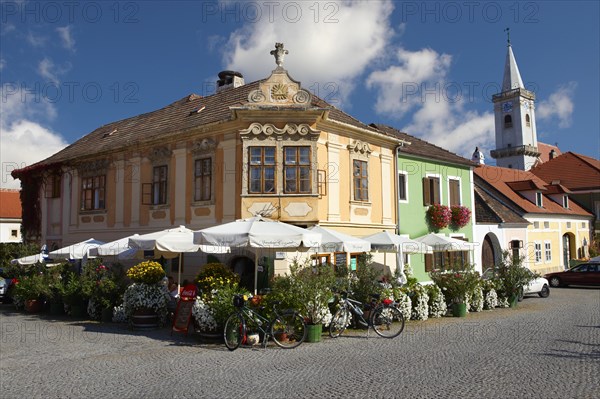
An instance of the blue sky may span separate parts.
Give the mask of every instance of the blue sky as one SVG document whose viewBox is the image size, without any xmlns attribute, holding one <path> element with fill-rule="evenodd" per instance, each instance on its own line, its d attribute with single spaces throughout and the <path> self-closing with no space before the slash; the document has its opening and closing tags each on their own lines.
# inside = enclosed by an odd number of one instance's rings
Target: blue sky
<svg viewBox="0 0 600 399">
<path fill-rule="evenodd" d="M 19 187 L 9 176 L 11 170 L 43 159 L 103 124 L 158 109 L 189 94 L 211 95 L 219 70 L 232 69 L 242 72 L 247 82 L 267 77 L 276 64 L 269 52 L 276 42 L 283 42 L 289 51 L 284 66 L 304 87 L 362 121 L 390 124 L 462 155 L 470 156 L 476 145 L 487 151 L 495 147 L 491 95 L 499 91 L 506 52 L 506 27 L 510 28 L 512 45 L 525 85 L 536 92 L 538 140 L 599 159 L 600 155 L 600 42 L 599 2 L 540 2 L 302 1 L 258 1 L 252 2 L 210 1 L 38 2 L 1 0 L 0 5 L 0 139 L 2 163 L 2 187 Z"/>
</svg>

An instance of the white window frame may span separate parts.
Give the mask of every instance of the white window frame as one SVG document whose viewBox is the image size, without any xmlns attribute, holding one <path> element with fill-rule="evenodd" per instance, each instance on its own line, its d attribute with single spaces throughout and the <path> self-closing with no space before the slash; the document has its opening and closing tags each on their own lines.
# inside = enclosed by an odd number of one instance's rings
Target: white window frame
<svg viewBox="0 0 600 399">
<path fill-rule="evenodd" d="M 408 179 L 408 172 L 404 171 L 399 171 L 398 174 L 398 178 L 397 182 L 400 187 L 400 175 L 404 175 L 405 185 L 405 199 L 402 199 L 398 198 L 399 203 L 408 203 L 409 201 Z M 400 192 L 400 189 L 398 189 L 398 196 Z"/>
<path fill-rule="evenodd" d="M 544 242 L 544 257 L 545 263 L 548 263 L 552 261 L 552 250 L 551 241 L 547 241 L 549 240 L 545 241 Z"/>
<path fill-rule="evenodd" d="M 542 245 L 540 241 L 535 241 L 534 244 L 534 261 L 536 264 L 542 262 Z"/>
<path fill-rule="evenodd" d="M 540 222 L 538 221 L 534 221 L 533 224 L 533 228 L 535 229 L 539 229 L 540 227 Z"/>
<path fill-rule="evenodd" d="M 536 202 L 536 206 L 540 207 L 541 209 L 543 206 L 543 195 L 540 191 L 536 191 L 536 197 L 535 195 Z"/>
<path fill-rule="evenodd" d="M 457 205 L 463 205 L 462 190 L 462 181 L 461 177 L 457 176 L 448 176 L 447 179 L 447 200 L 448 206 L 451 206 L 450 201 L 450 180 L 454 180 L 458 181 L 459 185 L 459 204 Z"/>
<path fill-rule="evenodd" d="M 564 208 L 568 209 L 569 207 L 569 199 L 568 195 L 563 195 L 563 208 Z"/>
<path fill-rule="evenodd" d="M 549 229 L 550 227 L 550 223 L 551 222 L 547 221 L 542 222 L 544 223 L 544 229 Z"/>
<path fill-rule="evenodd" d="M 442 182 L 443 180 L 441 174 L 433 173 L 425 173 L 427 174 L 423 177 L 430 178 L 437 178 L 438 180 L 438 190 L 440 194 L 440 205 L 444 204 L 444 202 L 442 196 L 443 191 L 442 190 Z M 427 208 L 431 205 L 427 205 L 426 208 Z M 422 193 L 422 196 L 424 196 L 424 193 Z"/>
</svg>

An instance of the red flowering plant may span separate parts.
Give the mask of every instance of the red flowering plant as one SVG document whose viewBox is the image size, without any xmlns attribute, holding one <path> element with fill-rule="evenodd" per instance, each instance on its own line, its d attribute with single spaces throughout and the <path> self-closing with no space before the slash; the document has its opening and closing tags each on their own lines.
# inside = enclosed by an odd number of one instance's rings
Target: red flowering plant
<svg viewBox="0 0 600 399">
<path fill-rule="evenodd" d="M 451 208 L 451 220 L 452 224 L 458 228 L 461 228 L 465 226 L 469 223 L 471 216 L 471 211 L 468 207 L 457 205 L 452 205 Z"/>
<path fill-rule="evenodd" d="M 444 228 L 448 226 L 451 220 L 452 214 L 450 208 L 444 205 L 438 204 L 433 204 L 428 208 L 427 213 L 427 217 L 430 224 L 435 230 L 439 230 Z"/>
<path fill-rule="evenodd" d="M 449 305 L 452 303 L 465 303 L 472 295 L 479 285 L 480 281 L 479 273 L 475 271 L 472 265 L 464 265 L 455 264 L 448 270 L 432 270 L 429 274 L 433 282 L 441 289 L 444 296 Z"/>
</svg>

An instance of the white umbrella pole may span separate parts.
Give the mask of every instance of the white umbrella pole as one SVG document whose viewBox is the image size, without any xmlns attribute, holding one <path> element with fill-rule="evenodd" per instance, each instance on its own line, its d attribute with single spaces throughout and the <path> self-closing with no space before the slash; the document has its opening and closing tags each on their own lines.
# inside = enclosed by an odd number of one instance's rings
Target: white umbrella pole
<svg viewBox="0 0 600 399">
<path fill-rule="evenodd" d="M 178 276 L 178 293 L 180 292 L 181 284 L 181 273 L 182 263 L 183 253 L 180 253 L 179 259 Z"/>
<path fill-rule="evenodd" d="M 258 294 L 257 293 L 257 288 L 258 270 L 258 249 L 256 249 L 255 252 L 255 261 L 254 280 L 254 295 Z"/>
</svg>

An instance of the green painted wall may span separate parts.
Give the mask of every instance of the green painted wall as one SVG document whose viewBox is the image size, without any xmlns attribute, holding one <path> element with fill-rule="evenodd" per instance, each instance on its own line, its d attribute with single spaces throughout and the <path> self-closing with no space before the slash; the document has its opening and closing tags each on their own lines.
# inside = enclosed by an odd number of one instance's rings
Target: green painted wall
<svg viewBox="0 0 600 399">
<path fill-rule="evenodd" d="M 429 176 L 437 176 L 440 180 L 440 196 L 442 205 L 449 205 L 449 178 L 460 178 L 461 205 L 466 206 L 473 210 L 472 197 L 472 185 L 470 168 L 465 166 L 448 164 L 432 160 L 425 160 L 411 157 L 400 152 L 398 162 L 399 173 L 405 171 L 407 178 L 408 197 L 406 201 L 399 201 L 399 216 L 400 234 L 408 234 L 410 238 L 416 238 L 432 232 L 429 228 L 426 219 L 426 212 L 428 207 L 423 205 L 423 187 L 422 178 Z M 415 277 L 420 281 L 430 281 L 429 275 L 425 272 L 424 255 L 420 254 L 410 255 L 410 263 Z M 438 232 L 453 235 L 462 235 L 472 242 L 473 238 L 472 222 L 459 230 L 443 229 Z"/>
</svg>

